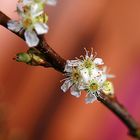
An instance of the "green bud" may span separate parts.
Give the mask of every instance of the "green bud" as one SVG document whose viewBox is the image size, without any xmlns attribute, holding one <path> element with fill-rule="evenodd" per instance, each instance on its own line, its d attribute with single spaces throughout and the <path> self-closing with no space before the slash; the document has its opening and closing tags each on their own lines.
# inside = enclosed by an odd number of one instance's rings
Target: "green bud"
<svg viewBox="0 0 140 140">
<path fill-rule="evenodd" d="M 39 56 L 33 54 L 33 55 L 32 59 L 38 64 L 44 63 L 44 60 Z"/>
<path fill-rule="evenodd" d="M 32 58 L 31 57 L 29 54 L 25 53 L 18 53 L 16 59 L 16 61 L 21 62 L 25 62 L 26 63 L 30 62 Z"/>
</svg>

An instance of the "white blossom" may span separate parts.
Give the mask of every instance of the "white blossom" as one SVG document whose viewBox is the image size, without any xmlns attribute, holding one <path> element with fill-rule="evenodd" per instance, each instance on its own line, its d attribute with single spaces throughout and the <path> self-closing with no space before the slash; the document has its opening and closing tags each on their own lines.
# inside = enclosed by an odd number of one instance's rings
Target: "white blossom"
<svg viewBox="0 0 140 140">
<path fill-rule="evenodd" d="M 87 93 L 85 100 L 86 103 L 92 103 L 97 99 L 96 95 L 99 94 L 100 94 L 101 91 L 108 95 L 113 95 L 114 93 L 114 91 L 112 83 L 107 80 L 108 78 L 112 78 L 115 76 L 108 74 L 106 66 L 103 66 L 104 63 L 102 59 L 100 58 L 95 58 L 95 57 L 91 51 L 90 56 L 89 53 L 86 49 L 86 55 L 81 57 L 81 59 L 71 60 L 67 60 L 64 71 L 65 71 L 66 78 L 61 88 L 63 91 L 64 92 L 68 91 L 69 87 L 70 88 L 70 92 L 73 96 L 80 97 L 82 89 L 83 91 L 84 89 Z"/>
<path fill-rule="evenodd" d="M 50 5 L 56 5 L 57 4 L 57 0 L 47 0 L 47 4 Z"/>
<path fill-rule="evenodd" d="M 56 4 L 56 0 L 19 0 L 17 6 L 17 12 L 19 15 L 19 20 L 10 20 L 7 24 L 8 28 L 13 31 L 15 32 L 19 32 L 21 30 L 25 30 L 24 36 L 27 44 L 28 44 L 29 47 L 34 47 L 38 45 L 39 41 L 38 35 L 41 35 L 47 33 L 49 29 L 48 24 L 47 26 L 48 17 L 45 13 L 45 5 L 47 4 L 51 5 L 55 5 Z"/>
<path fill-rule="evenodd" d="M 81 91 L 83 88 L 82 89 L 82 84 L 83 84 L 81 80 L 82 78 L 80 72 L 77 68 L 72 68 L 72 69 L 71 73 L 67 72 L 69 73 L 66 73 L 67 78 L 63 80 L 65 80 L 65 81 L 61 87 L 61 89 L 64 91 L 62 92 L 66 92 L 70 87 L 71 93 L 72 95 L 78 97 L 81 95 Z"/>
</svg>

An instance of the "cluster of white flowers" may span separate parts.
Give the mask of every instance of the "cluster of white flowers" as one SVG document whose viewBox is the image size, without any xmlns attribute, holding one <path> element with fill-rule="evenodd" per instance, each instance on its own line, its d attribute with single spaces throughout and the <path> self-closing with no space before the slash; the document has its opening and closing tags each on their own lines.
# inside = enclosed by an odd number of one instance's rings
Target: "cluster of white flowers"
<svg viewBox="0 0 140 140">
<path fill-rule="evenodd" d="M 86 54 L 84 58 L 82 55 L 82 59 L 71 60 L 67 60 L 67 62 L 65 66 L 65 72 L 66 78 L 64 79 L 65 81 L 61 87 L 61 88 L 65 93 L 70 87 L 70 91 L 73 96 L 80 97 L 82 89 L 83 91 L 84 89 L 87 93 L 85 101 L 87 103 L 92 103 L 97 99 L 96 95 L 100 94 L 100 91 L 104 92 L 105 94 L 110 95 L 114 94 L 114 91 L 113 86 L 111 82 L 106 79 L 111 78 L 115 77 L 114 76 L 107 73 L 107 67 L 102 65 L 105 64 L 101 58 L 96 58 L 95 59 L 96 55 L 94 56 L 92 52 L 91 52 L 90 56 L 89 53 L 86 49 Z"/>
<path fill-rule="evenodd" d="M 48 32 L 48 28 L 47 24 L 48 18 L 47 14 L 45 12 L 45 8 L 46 4 L 50 5 L 54 5 L 56 4 L 56 0 L 19 0 L 17 6 L 17 12 L 19 16 L 19 20 L 10 20 L 7 25 L 9 29 L 15 32 L 18 32 L 22 30 L 25 30 L 24 36 L 27 43 L 29 47 L 33 47 L 38 45 L 39 41 L 39 38 L 36 36 L 39 35 L 44 34 Z"/>
</svg>

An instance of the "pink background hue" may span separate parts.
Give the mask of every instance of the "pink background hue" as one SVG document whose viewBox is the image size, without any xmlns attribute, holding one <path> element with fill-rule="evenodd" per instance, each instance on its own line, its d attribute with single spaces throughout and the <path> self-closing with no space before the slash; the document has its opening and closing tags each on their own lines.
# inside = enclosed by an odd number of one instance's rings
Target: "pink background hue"
<svg viewBox="0 0 140 140">
<path fill-rule="evenodd" d="M 18 63 L 12 60 L 16 53 L 27 50 L 26 43 L 4 28 L 0 27 L 0 85 L 1 101 L 0 106 L 4 107 L 6 111 L 6 123 L 5 125 L 7 130 L 6 134 L 9 139 L 18 135 L 20 139 L 24 137 L 30 140 L 132 140 L 132 138 L 127 136 L 127 129 L 108 109 L 98 102 L 89 105 L 85 105 L 84 101 L 84 95 L 79 99 L 73 97 L 68 93 L 63 95 L 59 87 L 62 83 L 58 82 L 64 77 L 61 74 L 51 69 L 47 69 L 40 67 L 32 67 L 24 64 Z M 103 58 L 106 64 L 112 68 L 110 72 L 115 74 L 116 78 L 113 80 L 115 87 L 115 92 L 119 99 L 127 108 L 136 120 L 140 122 L 140 113 L 139 109 L 140 105 L 140 59 L 139 61 L 140 53 L 140 0 L 59 0 L 57 7 L 48 7 L 49 21 L 50 30 L 46 37 L 47 42 L 62 56 L 67 59 L 73 58 L 84 53 L 83 47 L 91 48 L 92 46 L 97 53 L 98 51 L 98 56 Z M 12 18 L 18 17 L 14 11 L 17 0 L 0 0 L 0 10 L 4 12 Z"/>
</svg>

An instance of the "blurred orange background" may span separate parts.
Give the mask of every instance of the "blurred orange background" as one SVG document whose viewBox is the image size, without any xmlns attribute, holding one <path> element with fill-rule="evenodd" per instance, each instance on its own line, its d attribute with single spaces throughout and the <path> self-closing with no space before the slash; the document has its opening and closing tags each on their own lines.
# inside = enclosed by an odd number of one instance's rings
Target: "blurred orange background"
<svg viewBox="0 0 140 140">
<path fill-rule="evenodd" d="M 23 52 L 27 50 L 27 44 L 10 32 L 2 27 L 0 27 L 0 108 L 4 109 L 6 113 L 3 126 L 6 130 L 5 134 L 9 140 L 27 139 L 28 140 L 130 140 L 134 139 L 127 135 L 127 129 L 118 118 L 98 101 L 92 104 L 86 105 L 84 102 L 84 95 L 78 99 L 72 96 L 68 93 L 65 94 L 61 92 L 60 87 L 61 85 L 60 80 L 64 78 L 60 73 L 52 69 L 46 69 L 42 67 L 34 67 L 20 63 L 15 62 L 12 58 L 19 52 Z M 116 74 L 116 78 L 113 80 L 115 87 L 115 92 L 118 98 L 126 107 L 136 120 L 140 122 L 140 113 L 139 109 L 140 105 L 140 7 L 140 0 L 58 0 L 57 6 L 53 7 L 47 7 L 47 11 L 49 15 L 49 25 L 50 29 L 48 34 L 46 34 L 46 39 L 52 48 L 62 56 L 67 59 L 71 59 L 84 53 L 83 47 L 89 48 L 93 47 L 98 54 L 98 56 L 103 58 L 105 62 L 111 69 L 110 73 Z M 17 0 L 0 0 L 0 10 L 7 14 L 11 18 L 17 18 L 16 12 L 15 12 Z"/>
</svg>

